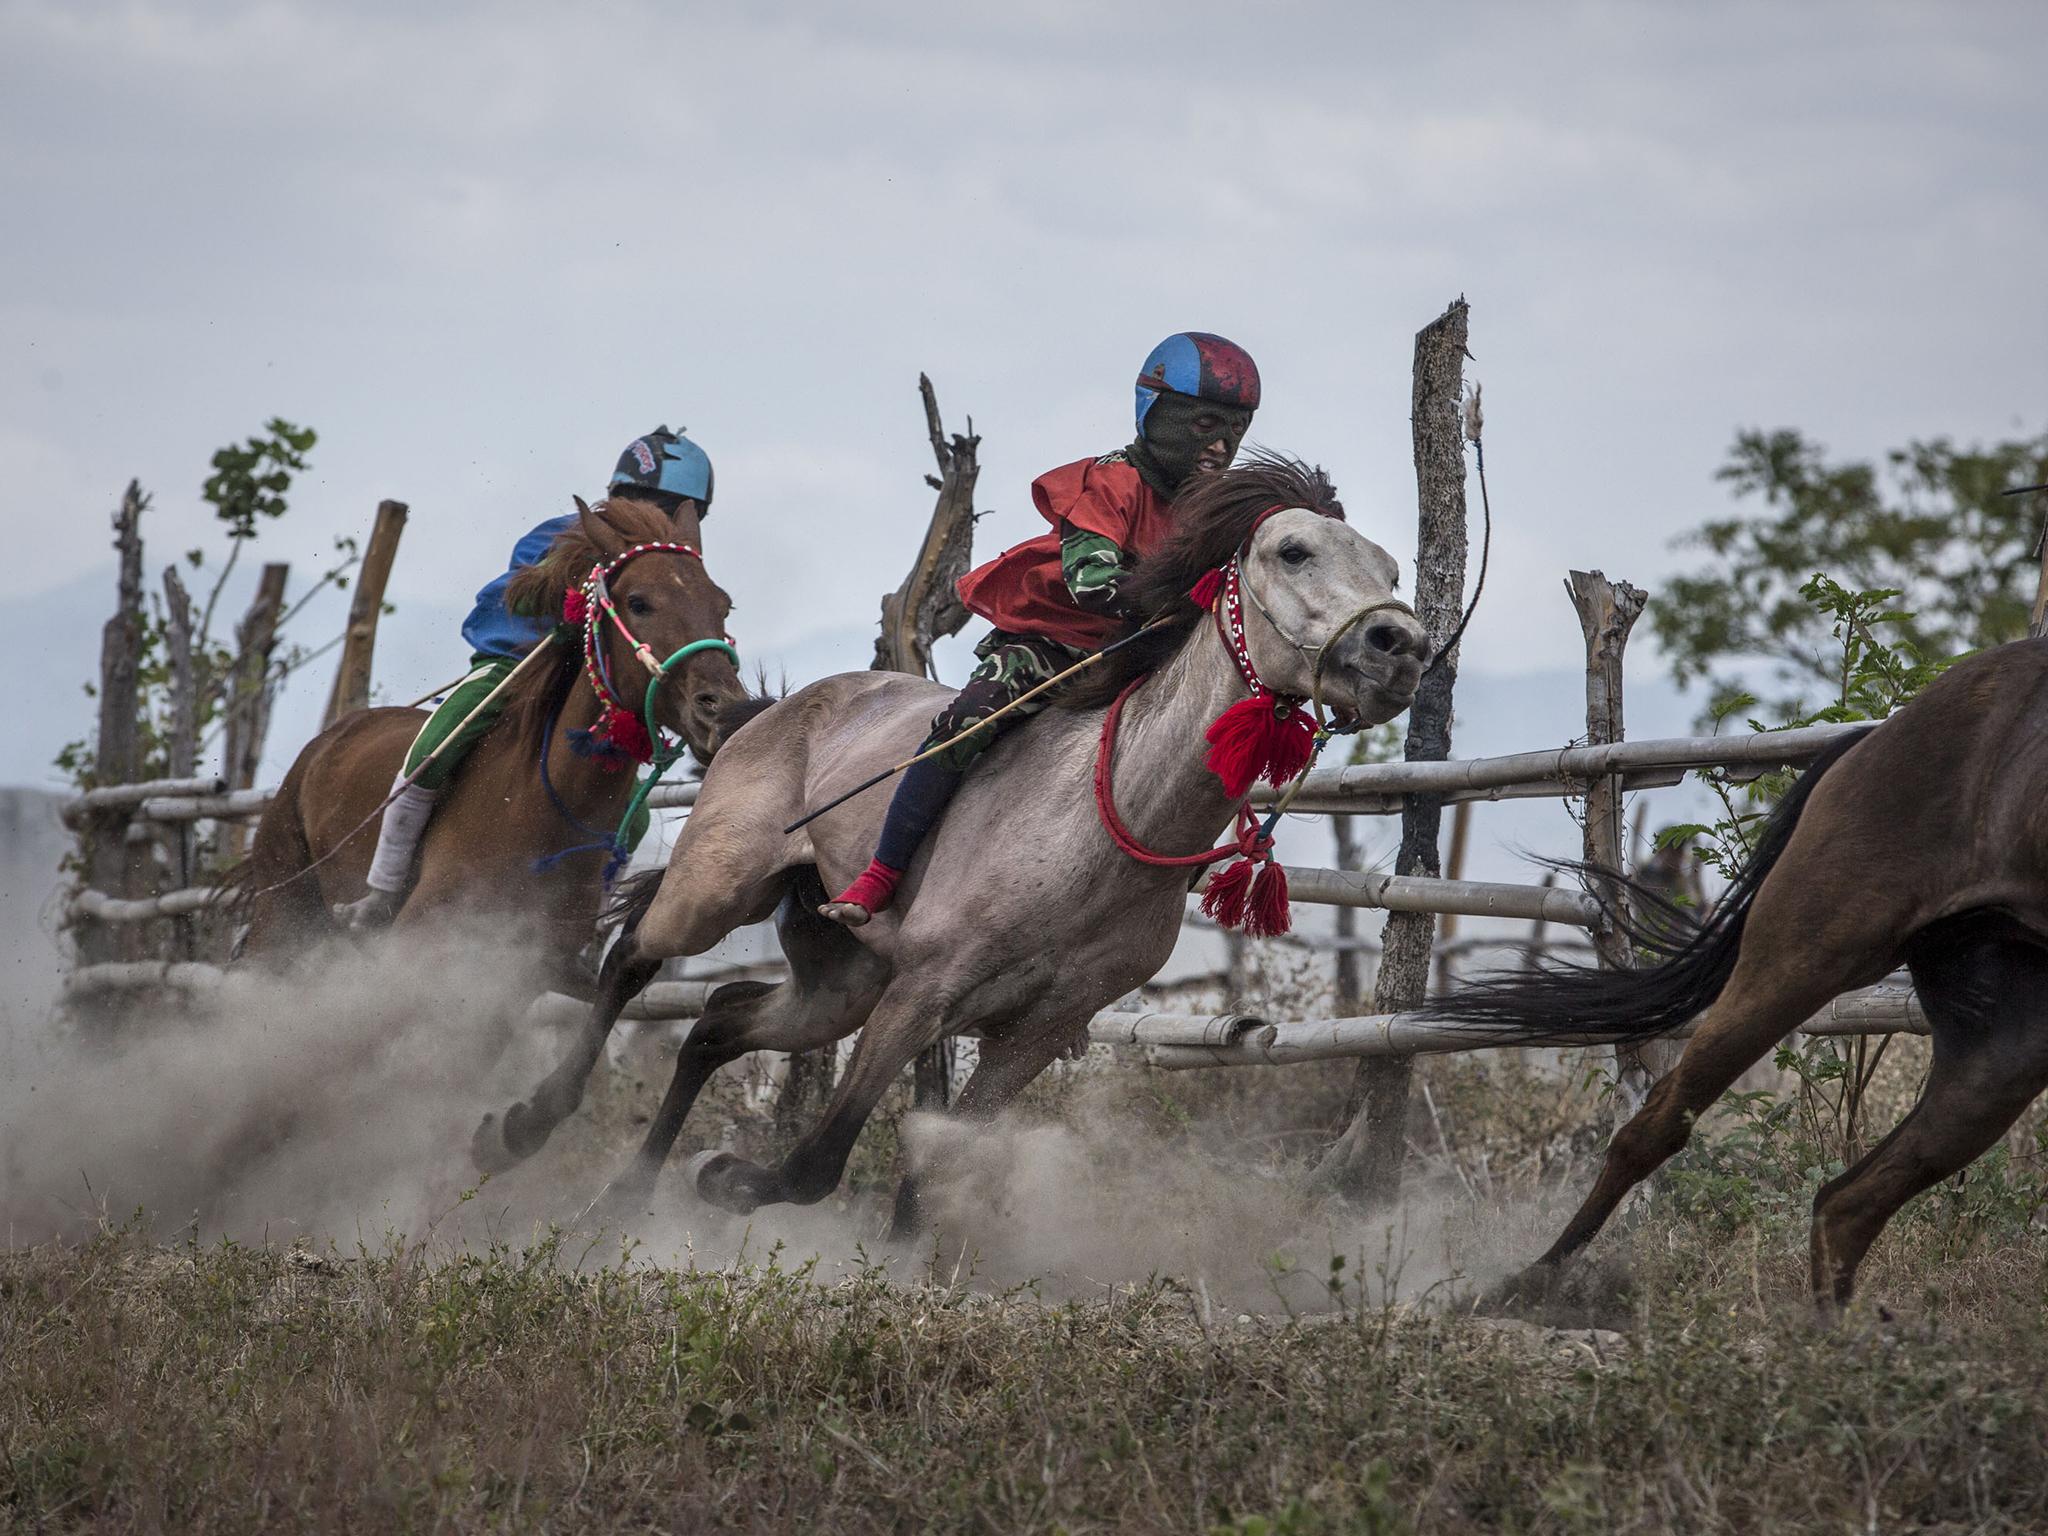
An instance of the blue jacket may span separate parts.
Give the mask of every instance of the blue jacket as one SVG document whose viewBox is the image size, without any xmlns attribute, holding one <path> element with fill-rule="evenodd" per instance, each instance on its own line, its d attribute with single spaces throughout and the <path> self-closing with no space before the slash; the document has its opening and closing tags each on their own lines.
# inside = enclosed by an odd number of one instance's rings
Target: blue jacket
<svg viewBox="0 0 2048 1536">
<path fill-rule="evenodd" d="M 474 607 L 462 627 L 462 634 L 477 654 L 519 659 L 545 638 L 559 620 L 558 614 L 523 616 L 508 611 L 505 592 L 515 573 L 541 561 L 558 535 L 577 522 L 578 514 L 573 512 L 544 521 L 522 536 L 513 548 L 507 570 L 479 590 Z"/>
</svg>

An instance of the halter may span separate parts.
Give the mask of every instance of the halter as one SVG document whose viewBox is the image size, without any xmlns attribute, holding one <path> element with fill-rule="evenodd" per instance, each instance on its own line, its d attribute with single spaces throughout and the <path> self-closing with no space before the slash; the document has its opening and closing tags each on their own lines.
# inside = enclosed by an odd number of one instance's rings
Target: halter
<svg viewBox="0 0 2048 1536">
<path fill-rule="evenodd" d="M 1209 878 L 1201 909 L 1225 928 L 1241 927 L 1254 938 L 1286 933 L 1290 922 L 1285 871 L 1274 859 L 1274 829 L 1326 741 L 1358 727 L 1332 727 L 1325 717 L 1321 695 L 1322 673 L 1330 652 L 1344 635 L 1375 612 L 1396 611 L 1416 617 L 1406 603 L 1389 595 L 1366 604 L 1342 620 L 1322 643 L 1308 644 L 1294 638 L 1276 621 L 1244 576 L 1242 561 L 1259 526 L 1283 508 L 1273 507 L 1260 514 L 1237 551 L 1218 569 L 1205 573 L 1188 597 L 1212 613 L 1218 634 L 1250 696 L 1231 706 L 1209 726 L 1207 764 L 1237 803 L 1234 840 L 1192 855 L 1161 855 L 1141 845 L 1115 810 L 1113 791 L 1114 744 L 1124 704 L 1148 678 L 1137 678 L 1120 693 L 1105 715 L 1094 772 L 1094 790 L 1099 819 L 1116 847 L 1134 860 L 1156 867 L 1200 867 L 1234 857 L 1237 861 Z M 1247 598 L 1278 635 L 1311 663 L 1310 714 L 1303 714 L 1300 698 L 1269 690 L 1252 662 L 1242 606 Z M 1260 777 L 1285 793 L 1264 820 L 1251 813 L 1247 796 Z"/>
<path fill-rule="evenodd" d="M 632 559 L 647 553 L 683 554 L 702 562 L 700 550 L 679 542 L 653 541 L 633 546 L 612 559 L 594 566 L 582 584 L 564 596 L 563 623 L 582 626 L 583 670 L 602 707 L 598 722 L 591 729 L 570 732 L 571 750 L 594 759 L 600 767 L 615 770 L 632 763 L 653 763 L 652 771 L 637 784 L 615 831 L 604 841 L 581 844 L 534 862 L 540 872 L 578 852 L 607 849 L 602 878 L 608 887 L 630 858 L 629 832 L 649 793 L 684 750 L 680 744 L 658 746 L 654 710 L 657 691 L 672 670 L 700 652 L 720 650 L 737 666 L 739 656 L 729 637 L 691 641 L 658 663 L 651 648 L 632 633 L 612 602 L 607 580 Z M 603 618 L 608 618 L 650 675 L 639 713 L 635 714 L 613 685 L 600 635 Z M 586 836 L 594 832 L 571 813 L 554 789 L 547 767 L 547 740 L 553 730 L 553 716 L 540 748 L 541 781 L 557 811 Z"/>
<path fill-rule="evenodd" d="M 658 663 L 651 648 L 632 633 L 612 602 L 608 579 L 634 558 L 647 553 L 683 554 L 702 562 L 701 551 L 686 543 L 657 541 L 634 545 L 609 561 L 594 566 L 582 584 L 564 598 L 563 621 L 582 627 L 583 670 L 602 707 L 598 723 L 587 732 L 572 733 L 572 748 L 611 769 L 655 758 L 654 698 L 671 670 L 697 653 L 720 650 L 737 666 L 738 654 L 729 638 L 692 640 Z M 603 618 L 608 618 L 650 675 L 639 713 L 634 712 L 614 686 L 600 637 Z"/>
</svg>

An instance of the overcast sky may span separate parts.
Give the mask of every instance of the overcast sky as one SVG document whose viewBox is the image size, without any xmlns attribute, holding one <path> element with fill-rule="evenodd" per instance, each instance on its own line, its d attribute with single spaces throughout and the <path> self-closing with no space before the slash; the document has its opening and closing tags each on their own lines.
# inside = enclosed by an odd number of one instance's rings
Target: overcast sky
<svg viewBox="0 0 2048 1536">
<path fill-rule="evenodd" d="M 1166 331 L 1215 329 L 1254 353 L 1267 390 L 1252 438 L 1326 463 L 1359 524 L 1408 561 L 1415 517 L 1407 421 L 1412 334 L 1461 292 L 1472 300 L 1472 375 L 1485 383 L 1497 574 L 1467 643 L 1467 667 L 1499 673 L 1574 664 L 1581 645 L 1558 581 L 1573 564 L 1649 584 L 1687 559 L 1671 538 L 1728 504 L 1711 477 L 1737 427 L 1798 425 L 1842 455 L 1871 455 L 1918 434 L 1985 440 L 2048 426 L 2048 220 L 2040 160 L 2048 139 L 2048 6 L 2030 5 L 1206 5 L 228 4 L 0 3 L 0 469 L 9 538 L 0 602 L 39 619 L 26 666 L 65 683 L 90 671 L 105 602 L 106 515 L 130 475 L 155 491 L 150 568 L 206 536 L 198 490 L 210 451 L 279 413 L 322 434 L 289 521 L 263 541 L 309 576 L 335 532 L 362 532 L 382 495 L 415 509 L 390 595 L 415 614 L 457 613 L 525 527 L 598 490 L 625 441 L 658 422 L 687 427 L 718 464 L 709 565 L 735 597 L 742 650 L 769 657 L 869 624 L 931 508 L 916 374 L 931 373 L 950 422 L 983 431 L 984 555 L 1033 531 L 1027 483 L 1045 468 L 1125 442 L 1136 365 Z M 379 681 L 402 694 L 459 671 L 465 648 L 444 620 L 395 631 Z M 74 719 L 37 717 L 8 744 L 0 779 L 33 780 Z"/>
</svg>

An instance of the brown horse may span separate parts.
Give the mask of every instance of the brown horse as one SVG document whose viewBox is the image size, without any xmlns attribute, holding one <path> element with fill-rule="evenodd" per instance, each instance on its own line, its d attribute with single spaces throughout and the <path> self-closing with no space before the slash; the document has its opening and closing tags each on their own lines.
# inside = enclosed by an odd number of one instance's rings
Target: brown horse
<svg viewBox="0 0 2048 1536">
<path fill-rule="evenodd" d="M 1775 809 L 1748 864 L 1704 921 L 1667 906 L 1632 924 L 1637 942 L 1662 958 L 1647 969 L 1604 972 L 1574 969 L 1483 980 L 1428 1005 L 1428 1014 L 1505 1026 L 1506 1031 L 1645 1039 L 1704 1013 L 1678 1064 L 1653 1088 L 1640 1112 L 1615 1134 L 1596 1185 L 1552 1248 L 1509 1289 L 1524 1296 L 1549 1290 L 1563 1263 L 1595 1235 L 1629 1190 L 1687 1143 L 1694 1121 L 1749 1067 L 1834 996 L 1908 966 L 1933 1034 L 1932 1068 L 1918 1104 L 1878 1146 L 1817 1192 L 1811 1234 L 1811 1289 L 1824 1311 L 1848 1303 L 1860 1260 L 1903 1203 L 1966 1166 L 1997 1142 L 2048 1082 L 2048 641 L 2029 640 L 1984 651 L 1957 664 L 1890 719 L 1831 746 Z"/>
<path fill-rule="evenodd" d="M 1422 671 L 1423 628 L 1393 593 L 1398 568 L 1385 551 L 1345 524 L 1327 479 L 1294 463 L 1268 463 L 1205 477 L 1175 502 L 1176 535 L 1133 572 L 1133 603 L 1162 624 L 1104 668 L 1111 676 L 996 743 L 969 777 L 906 875 L 897 904 L 854 931 L 819 916 L 815 906 L 865 865 L 888 799 L 861 795 L 791 832 L 790 823 L 906 755 L 947 693 L 922 679 L 872 672 L 831 677 L 789 695 L 736 732 L 713 764 L 665 875 L 632 906 L 637 915 L 605 962 L 598 1005 L 581 1040 L 531 1098 L 479 1127 L 473 1154 L 487 1171 L 532 1154 L 573 1107 L 619 1011 L 668 957 L 701 953 L 739 926 L 777 915 L 792 976 L 780 986 L 741 981 L 718 989 L 680 1051 L 672 1084 L 632 1170 L 613 1187 L 615 1215 L 646 1198 L 697 1093 L 715 1069 L 753 1050 L 812 1050 L 860 1031 L 852 1059 L 821 1122 L 772 1170 L 720 1153 L 693 1171 L 698 1194 L 735 1212 L 778 1201 L 814 1203 L 836 1188 L 857 1135 L 884 1092 L 918 1051 L 953 1033 L 980 1030 L 980 1060 L 954 1107 L 964 1117 L 993 1115 L 1073 1041 L 1091 1015 L 1152 976 L 1180 935 L 1191 870 L 1138 860 L 1108 828 L 1105 799 L 1123 820 L 1125 839 L 1160 856 L 1189 856 L 1211 847 L 1241 806 L 1207 765 L 1206 728 L 1250 693 L 1221 627 L 1185 595 L 1198 577 L 1241 554 L 1243 639 L 1250 665 L 1273 693 L 1305 698 L 1319 670 L 1323 697 L 1345 716 L 1371 724 L 1407 707 Z M 899 1229 L 916 1217 L 914 1184 L 898 1204 Z M 1114 747 L 1105 704 L 1123 684 Z"/>
<path fill-rule="evenodd" d="M 413 929 L 457 914 L 512 917 L 541 934 L 552 984 L 589 993 L 573 962 L 590 939 L 600 906 L 603 850 L 586 846 L 610 835 L 627 806 L 635 776 L 573 751 L 570 734 L 596 724 L 601 702 L 584 677 L 581 646 L 559 644 L 512 684 L 509 704 L 496 726 L 472 749 L 434 813 L 420 849 L 417 879 L 394 925 Z M 376 837 L 375 814 L 425 717 L 418 709 L 376 708 L 348 715 L 304 747 L 258 826 L 241 886 L 251 894 L 245 952 L 282 961 L 338 927 L 330 915 L 333 903 L 360 895 Z M 515 578 L 508 598 L 523 612 L 560 613 L 565 595 L 598 566 L 641 543 L 698 543 L 696 517 L 686 509 L 680 522 L 650 503 L 619 497 L 589 509 L 555 541 L 545 560 Z M 653 550 L 623 564 L 608 583 L 622 620 L 659 657 L 694 641 L 723 638 L 731 601 L 691 555 Z M 717 745 L 719 711 L 746 696 L 736 668 L 722 650 L 692 655 L 656 694 L 659 719 L 707 761 Z M 637 710 L 646 675 L 614 624 L 599 627 L 610 671 Z M 551 867 L 536 871 L 538 862 L 578 847 Z"/>
</svg>

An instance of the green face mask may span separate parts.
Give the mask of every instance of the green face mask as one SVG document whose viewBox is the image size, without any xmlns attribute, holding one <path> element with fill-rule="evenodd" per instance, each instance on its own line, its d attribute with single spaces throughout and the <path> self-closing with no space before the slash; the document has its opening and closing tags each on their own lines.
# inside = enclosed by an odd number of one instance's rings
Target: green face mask
<svg viewBox="0 0 2048 1536">
<path fill-rule="evenodd" d="M 1146 414 L 1141 441 L 1146 453 L 1174 489 L 1198 472 L 1229 467 L 1249 426 L 1252 413 L 1175 392 L 1161 392 Z"/>
</svg>

